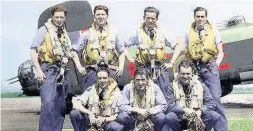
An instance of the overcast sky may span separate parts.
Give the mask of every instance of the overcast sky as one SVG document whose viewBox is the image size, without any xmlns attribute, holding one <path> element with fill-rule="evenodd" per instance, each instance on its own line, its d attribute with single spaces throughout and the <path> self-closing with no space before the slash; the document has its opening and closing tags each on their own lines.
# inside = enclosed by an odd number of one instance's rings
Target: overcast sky
<svg viewBox="0 0 253 131">
<path fill-rule="evenodd" d="M 124 39 L 134 31 L 139 25 L 142 20 L 143 10 L 146 6 L 153 6 L 160 10 L 160 14 L 158 22 L 166 33 L 174 37 L 183 35 L 193 20 L 193 10 L 198 6 L 204 6 L 208 11 L 208 18 L 214 23 L 220 22 L 236 15 L 244 15 L 247 22 L 253 22 L 253 18 L 252 11 L 253 3 L 252 1 L 230 0 L 223 1 L 207 0 L 198 1 L 186 0 L 179 0 L 161 1 L 157 0 L 153 1 L 132 1 L 112 1 L 110 0 L 102 1 L 95 0 L 97 1 L 89 1 L 93 7 L 98 4 L 104 4 L 110 9 L 109 14 L 109 21 L 114 27 L 118 29 L 120 38 Z M 27 1 L 1 1 L 1 57 L 0 61 L 1 71 L 1 87 L 2 91 L 20 91 L 21 87 L 18 83 L 10 85 L 6 82 L 7 79 L 16 76 L 18 66 L 24 61 L 30 59 L 29 55 L 29 51 L 32 39 L 35 35 L 37 28 L 37 23 L 40 14 L 47 8 L 63 1 L 41 1 L 37 2 Z"/>
</svg>

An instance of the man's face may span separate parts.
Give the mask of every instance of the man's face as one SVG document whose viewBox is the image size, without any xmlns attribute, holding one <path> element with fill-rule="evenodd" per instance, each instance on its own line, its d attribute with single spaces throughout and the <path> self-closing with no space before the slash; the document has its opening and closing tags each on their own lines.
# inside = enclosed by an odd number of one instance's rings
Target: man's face
<svg viewBox="0 0 253 131">
<path fill-rule="evenodd" d="M 146 87 L 148 83 L 148 78 L 147 80 L 146 75 L 136 75 L 134 79 L 135 87 L 141 90 L 144 90 Z"/>
<path fill-rule="evenodd" d="M 108 16 L 104 10 L 96 10 L 96 13 L 94 15 L 94 20 L 96 24 L 100 26 L 104 26 L 106 24 L 108 17 Z"/>
<path fill-rule="evenodd" d="M 146 27 L 150 29 L 153 29 L 155 26 L 157 20 L 156 15 L 156 13 L 152 12 L 146 12 L 145 17 L 144 15 L 144 20 L 146 24 Z"/>
<path fill-rule="evenodd" d="M 63 12 L 55 12 L 53 16 L 52 15 L 52 20 L 55 25 L 59 27 L 60 27 L 64 24 L 65 20 L 65 13 Z"/>
<path fill-rule="evenodd" d="M 108 77 L 109 74 L 105 71 L 101 71 L 97 73 L 97 82 L 99 87 L 102 88 L 106 88 L 108 86 L 109 82 L 109 75 Z"/>
<path fill-rule="evenodd" d="M 194 18 L 196 22 L 196 26 L 202 28 L 203 28 L 207 21 L 207 17 L 205 11 L 197 11 L 194 17 Z"/>
<path fill-rule="evenodd" d="M 192 80 L 193 75 L 193 71 L 191 67 L 186 68 L 184 67 L 180 67 L 179 76 L 180 81 L 182 85 L 189 85 L 191 80 Z"/>
</svg>

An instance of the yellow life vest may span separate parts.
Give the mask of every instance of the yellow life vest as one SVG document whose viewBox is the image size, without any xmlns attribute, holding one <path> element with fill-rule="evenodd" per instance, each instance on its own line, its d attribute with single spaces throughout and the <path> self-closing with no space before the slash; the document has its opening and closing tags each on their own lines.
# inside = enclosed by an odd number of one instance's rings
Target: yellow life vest
<svg viewBox="0 0 253 131">
<path fill-rule="evenodd" d="M 191 82 L 190 86 L 192 89 L 190 96 L 190 100 L 187 100 L 182 86 L 179 86 L 179 81 L 177 77 L 174 81 L 173 79 L 173 85 L 172 85 L 174 93 L 175 101 L 176 104 L 183 108 L 184 108 L 199 109 L 203 107 L 203 87 L 201 83 L 197 78 L 197 76 L 194 76 Z"/>
<path fill-rule="evenodd" d="M 119 97 L 120 99 L 121 93 L 119 89 L 115 80 L 111 78 L 109 80 L 109 84 L 107 92 L 106 90 L 105 100 L 100 102 L 97 89 L 96 84 L 95 84 L 86 90 L 90 92 L 89 95 L 88 101 L 87 106 L 88 104 L 88 109 L 96 115 L 101 116 L 108 116 L 112 115 L 118 111 L 117 104 Z M 103 104 L 104 105 L 104 109 L 102 110 L 100 110 L 99 106 L 102 106 L 99 104 Z"/>
<path fill-rule="evenodd" d="M 130 91 L 130 105 L 134 107 L 143 108 L 148 109 L 155 106 L 155 89 L 154 82 L 151 80 L 149 80 L 149 83 L 147 89 L 146 87 L 145 97 L 147 98 L 140 98 L 138 93 L 134 91 L 134 82 L 132 81 L 129 83 L 133 86 L 130 87 L 132 87 Z M 139 107 L 142 106 L 144 107 Z"/>
<path fill-rule="evenodd" d="M 94 25 L 93 23 L 91 28 L 89 28 L 89 39 L 87 44 L 84 50 L 83 55 L 84 61 L 86 65 L 92 65 L 96 64 L 96 62 L 102 59 L 104 59 L 109 64 L 113 65 L 117 65 L 118 63 L 118 55 L 115 48 L 116 35 L 111 31 L 111 26 L 108 24 L 106 27 L 106 31 L 101 34 L 95 27 L 95 23 Z"/>
<path fill-rule="evenodd" d="M 50 38 L 48 31 L 45 35 L 44 40 L 40 47 L 38 48 L 39 56 L 39 60 L 42 62 L 47 62 L 52 63 L 56 61 L 59 61 L 60 59 L 60 57 L 59 56 L 55 56 L 52 51 L 52 46 Z"/>
<path fill-rule="evenodd" d="M 149 48 L 145 49 L 140 49 L 140 48 L 136 50 L 136 56 L 138 60 L 142 63 L 145 63 L 150 62 L 151 58 L 151 54 L 155 54 L 155 58 L 157 61 L 164 62 L 165 58 L 165 37 L 163 35 L 162 31 L 156 26 L 154 29 L 154 39 L 152 40 L 148 34 L 144 31 L 145 29 L 145 23 L 142 23 L 138 31 L 138 34 L 139 40 L 141 43 L 139 44 L 144 44 Z"/>
<path fill-rule="evenodd" d="M 45 35 L 44 40 L 40 47 L 38 48 L 39 56 L 39 61 L 42 62 L 47 62 L 52 63 L 56 61 L 61 61 L 62 57 L 71 57 L 70 48 L 71 50 L 71 43 L 69 37 L 65 28 L 63 30 L 63 34 L 62 34 L 60 39 L 57 37 L 55 32 L 56 28 L 52 23 L 50 18 L 46 24 L 45 22 L 45 25 L 47 29 L 47 31 Z"/>
<path fill-rule="evenodd" d="M 207 62 L 213 59 L 217 56 L 218 52 L 216 45 L 215 46 L 214 33 L 212 27 L 208 22 L 207 27 L 206 35 L 204 35 L 202 39 L 200 39 L 198 33 L 196 32 L 194 27 L 195 23 L 193 23 L 191 29 L 190 27 L 189 36 L 189 45 L 187 49 L 187 58 L 191 59 L 192 60 L 200 60 L 203 62 Z"/>
</svg>

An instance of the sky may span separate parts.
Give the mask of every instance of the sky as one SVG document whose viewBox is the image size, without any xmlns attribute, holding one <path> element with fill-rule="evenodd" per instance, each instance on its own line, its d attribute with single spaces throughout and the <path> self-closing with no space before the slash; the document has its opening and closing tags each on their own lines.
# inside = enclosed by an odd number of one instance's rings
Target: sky
<svg viewBox="0 0 253 131">
<path fill-rule="evenodd" d="M 119 31 L 119 37 L 123 40 L 137 29 L 142 20 L 144 7 L 153 6 L 157 8 L 160 12 L 158 23 L 169 36 L 173 37 L 182 36 L 186 31 L 193 20 L 193 10 L 198 6 L 205 7 L 208 11 L 208 19 L 214 23 L 220 22 L 228 19 L 233 16 L 242 15 L 245 17 L 247 22 L 253 22 L 253 17 L 252 13 L 253 1 L 233 0 L 211 0 L 203 0 L 199 1 L 193 0 L 169 0 L 165 1 L 153 0 L 129 1 L 125 0 L 123 1 L 95 0 L 89 1 L 92 7 L 98 4 L 105 4 L 109 9 L 109 23 Z M 3 0 L 1 3 L 1 44 L 1 60 L 0 58 L 1 88 L 2 92 L 11 91 L 21 91 L 21 86 L 17 83 L 11 85 L 10 86 L 6 80 L 17 75 L 17 70 L 19 65 L 30 58 L 29 54 L 31 42 L 37 30 L 37 24 L 39 16 L 45 9 L 58 3 L 65 2 L 60 0 L 56 1 L 11 1 Z"/>
</svg>

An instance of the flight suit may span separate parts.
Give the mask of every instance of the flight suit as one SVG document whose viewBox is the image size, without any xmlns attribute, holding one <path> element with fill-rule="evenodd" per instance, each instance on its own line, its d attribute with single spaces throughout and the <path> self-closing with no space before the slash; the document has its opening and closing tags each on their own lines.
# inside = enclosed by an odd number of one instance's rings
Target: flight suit
<svg viewBox="0 0 253 131">
<path fill-rule="evenodd" d="M 195 89 L 191 88 L 191 95 L 195 94 L 198 98 L 199 99 L 193 99 L 194 96 L 190 97 L 191 99 L 191 105 L 185 105 L 178 102 L 180 98 L 180 102 L 184 98 L 180 94 L 181 98 L 177 97 L 178 94 L 175 94 L 175 91 L 178 92 L 178 87 L 183 88 L 180 83 L 181 82 L 177 82 L 179 83 L 177 88 L 173 83 L 166 92 L 168 97 L 167 101 L 168 105 L 167 113 L 165 118 L 166 122 L 166 126 L 162 129 L 166 130 L 175 131 L 181 131 L 182 129 L 183 114 L 184 115 L 183 109 L 184 107 L 193 108 L 193 104 L 200 106 L 201 114 L 201 118 L 205 125 L 205 131 L 210 131 L 219 120 L 221 117 L 218 113 L 214 111 L 216 108 L 215 102 L 212 97 L 208 89 L 205 84 L 201 83 L 202 87 L 198 90 L 204 93 L 198 93 L 198 96 L 194 92 Z M 187 87 L 185 88 L 189 88 L 191 87 Z M 202 98 L 202 100 L 198 100 Z M 195 102 L 194 104 L 192 103 Z"/>
<path fill-rule="evenodd" d="M 119 89 L 116 85 L 116 84 L 115 80 L 112 86 L 112 83 L 108 88 L 108 89 L 103 90 L 101 89 L 100 93 L 96 93 L 99 92 L 96 88 L 97 88 L 95 84 L 85 90 L 85 91 L 77 100 L 82 102 L 83 106 L 87 106 L 90 111 L 96 116 L 109 117 L 114 115 L 118 113 L 118 109 L 117 105 L 119 98 L 121 95 L 121 93 Z M 90 124 L 88 114 L 82 112 L 78 110 L 72 110 L 70 114 L 70 118 L 75 131 L 82 131 L 86 130 L 90 128 L 89 125 Z M 110 122 L 102 123 L 101 128 L 106 131 L 120 131 L 124 128 L 123 125 L 122 125 L 115 121 Z M 106 104 L 105 105 L 103 109 L 101 109 L 99 104 L 98 106 L 98 103 L 102 104 Z M 103 100 L 100 100 L 99 96 L 100 94 L 103 96 Z"/>
<path fill-rule="evenodd" d="M 176 45 L 176 42 L 172 38 L 167 35 L 157 26 L 152 30 L 150 30 L 143 26 L 144 24 L 143 22 L 140 27 L 132 36 L 128 37 L 125 41 L 125 46 L 128 48 L 132 46 L 136 46 L 137 50 L 135 53 L 136 55 L 136 59 L 142 64 L 151 72 L 151 60 L 141 55 L 145 55 L 150 51 L 151 47 L 156 49 L 156 61 L 160 64 L 155 64 L 155 68 L 157 69 L 161 69 L 161 66 L 166 60 L 165 54 L 166 46 L 171 48 L 174 49 Z M 169 77 L 169 73 L 168 69 L 164 69 L 166 70 L 161 70 L 160 74 L 154 82 L 160 87 L 162 92 L 164 93 L 166 89 L 170 82 Z M 144 45 L 148 47 L 143 51 L 139 51 L 143 49 L 141 49 L 141 45 Z"/>
<path fill-rule="evenodd" d="M 199 75 L 202 81 L 205 83 L 209 90 L 217 106 L 218 107 L 214 110 L 221 115 L 221 119 L 217 123 L 215 126 L 215 131 L 228 131 L 228 126 L 227 119 L 225 113 L 224 108 L 220 100 L 222 92 L 221 91 L 221 87 L 219 73 L 218 66 L 216 63 L 215 58 L 205 62 L 196 60 L 191 60 L 196 64 L 198 71 Z M 206 32 L 209 32 L 207 27 L 210 26 L 211 26 L 212 31 L 211 31 L 213 38 L 213 44 L 217 45 L 222 43 L 221 37 L 219 31 L 214 26 L 210 24 L 206 24 L 205 28 L 204 29 L 200 31 L 196 29 L 195 30 L 196 33 L 201 35 L 201 33 L 203 37 L 207 37 L 211 35 L 210 34 L 206 34 Z M 191 41 L 188 32 L 185 36 L 185 44 L 187 48 L 188 48 Z"/>
<path fill-rule="evenodd" d="M 163 128 L 165 120 L 165 115 L 163 112 L 166 110 L 167 106 L 166 101 L 163 94 L 158 86 L 159 85 L 153 84 L 151 87 L 154 92 L 149 95 L 146 95 L 143 99 L 149 102 L 149 104 L 146 104 L 146 107 L 149 111 L 151 115 L 147 118 L 154 124 L 154 129 L 157 131 L 161 130 Z M 137 114 L 130 109 L 137 106 L 134 103 L 135 99 L 133 92 L 133 83 L 130 83 L 125 86 L 123 90 L 122 97 L 120 98 L 119 105 L 120 113 L 117 120 L 120 123 L 124 125 L 124 131 L 128 131 L 134 128 L 134 125 L 137 119 Z M 147 97 L 151 97 L 150 100 L 150 102 Z"/>
<path fill-rule="evenodd" d="M 50 18 L 47 23 L 39 29 L 32 43 L 31 48 L 36 48 L 39 54 L 39 62 L 42 70 L 46 77 L 40 88 L 41 104 L 41 109 L 39 121 L 39 131 L 61 131 L 63 126 L 66 110 L 66 106 L 65 99 L 68 86 L 69 82 L 68 76 L 68 72 L 69 71 L 65 70 L 63 80 L 61 84 L 57 81 L 57 77 L 60 73 L 61 68 L 62 64 L 62 59 L 58 56 L 54 55 L 53 45 L 52 41 L 52 37 L 54 37 L 63 43 L 67 44 L 66 46 L 68 51 L 72 50 L 71 49 L 71 43 L 65 28 L 59 39 L 56 33 L 50 34 L 49 31 L 53 32 L 57 32 L 57 28 L 50 22 Z M 63 53 L 67 53 L 65 49 L 63 49 Z M 55 47 L 58 48 L 60 47 Z"/>
<path fill-rule="evenodd" d="M 75 44 L 72 45 L 72 48 L 79 53 L 82 52 L 82 56 L 84 60 L 84 64 L 87 68 L 87 73 L 84 79 L 84 90 L 96 83 L 96 72 L 95 68 L 87 66 L 88 65 L 95 65 L 98 60 L 99 62 L 99 58 L 101 55 L 101 51 L 97 54 L 90 54 L 88 53 L 93 53 L 91 48 L 93 48 L 92 46 L 96 45 L 99 47 L 93 47 L 96 48 L 101 48 L 103 45 L 108 46 L 108 44 L 113 45 L 109 47 L 112 49 L 110 50 L 114 50 L 115 53 L 112 54 L 114 54 L 113 58 L 115 58 L 117 53 L 119 57 L 119 55 L 124 52 L 125 47 L 124 46 L 117 35 L 117 33 L 114 28 L 112 28 L 109 24 L 103 28 L 98 27 L 93 24 L 93 26 L 86 32 L 81 35 Z M 112 78 L 116 70 L 114 69 L 109 69 L 110 73 L 110 75 Z M 116 67 L 118 66 L 115 62 L 113 59 L 114 65 Z M 99 38 L 103 39 L 101 43 Z M 108 52 L 104 55 L 108 56 Z M 91 59 L 95 59 L 93 61 L 89 60 Z"/>
</svg>

